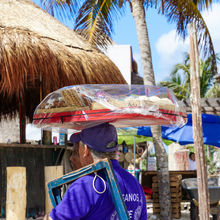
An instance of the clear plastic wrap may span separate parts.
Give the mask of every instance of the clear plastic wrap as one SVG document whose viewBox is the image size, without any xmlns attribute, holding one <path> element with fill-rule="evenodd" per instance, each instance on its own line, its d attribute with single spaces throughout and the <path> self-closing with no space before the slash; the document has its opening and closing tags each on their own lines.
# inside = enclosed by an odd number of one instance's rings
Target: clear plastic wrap
<svg viewBox="0 0 220 220">
<path fill-rule="evenodd" d="M 185 111 L 173 94 L 168 88 L 162 87 L 139 85 L 102 84 L 84 84 L 65 87 L 51 93 L 39 104 L 34 113 L 33 122 L 36 126 L 47 129 L 49 127 L 55 127 L 78 130 L 94 126 L 105 122 L 109 122 L 117 127 L 129 127 L 151 125 L 167 125 L 172 124 L 180 126 L 184 125 L 187 119 Z"/>
</svg>

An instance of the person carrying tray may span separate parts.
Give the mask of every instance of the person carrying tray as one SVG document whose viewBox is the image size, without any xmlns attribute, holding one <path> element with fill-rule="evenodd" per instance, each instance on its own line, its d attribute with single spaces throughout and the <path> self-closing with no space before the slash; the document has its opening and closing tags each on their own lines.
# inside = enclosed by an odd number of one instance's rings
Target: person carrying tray
<svg viewBox="0 0 220 220">
<path fill-rule="evenodd" d="M 123 199 L 124 199 L 129 215 L 130 219 L 139 220 L 147 220 L 146 200 L 145 195 L 141 186 L 137 180 L 133 176 L 120 166 L 117 160 L 117 135 L 116 128 L 112 125 L 108 123 L 105 123 L 100 125 L 82 130 L 81 133 L 74 134 L 70 137 L 70 141 L 74 144 L 72 155 L 70 159 L 74 167 L 76 167 L 75 161 L 78 161 L 77 167 L 83 167 L 98 161 L 101 159 L 107 158 L 111 160 L 112 165 L 115 175 L 120 187 Z M 49 217 L 45 217 L 44 219 L 62 220 L 72 220 L 77 219 L 96 220 L 113 220 L 118 218 L 105 175 L 100 170 L 98 173 L 87 175 L 78 179 L 72 183 L 65 194 L 63 199 L 51 212 Z"/>
</svg>

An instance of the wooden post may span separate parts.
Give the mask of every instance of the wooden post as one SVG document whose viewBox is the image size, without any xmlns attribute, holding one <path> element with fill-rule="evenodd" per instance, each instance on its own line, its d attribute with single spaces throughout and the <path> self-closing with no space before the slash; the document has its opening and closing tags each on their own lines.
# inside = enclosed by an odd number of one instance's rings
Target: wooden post
<svg viewBox="0 0 220 220">
<path fill-rule="evenodd" d="M 51 203 L 50 198 L 48 193 L 48 189 L 47 184 L 48 182 L 57 178 L 63 176 L 63 166 L 46 166 L 44 170 L 45 174 L 45 213 L 48 214 L 49 214 L 53 207 Z"/>
<path fill-rule="evenodd" d="M 207 176 L 207 170 L 205 158 L 204 146 L 203 141 L 202 122 L 201 115 L 200 92 L 200 83 L 199 60 L 199 56 L 198 47 L 195 24 L 191 23 L 188 27 L 190 38 L 190 72 L 191 94 L 191 102 L 192 114 L 193 130 L 193 134 L 195 150 L 195 154 L 197 170 L 198 193 L 199 201 L 199 214 L 200 220 L 208 220 L 210 215 L 210 207 Z"/>
<path fill-rule="evenodd" d="M 40 71 L 40 103 L 42 101 L 43 97 L 43 87 L 42 78 L 42 74 Z"/>
<path fill-rule="evenodd" d="M 6 220 L 25 220 L 26 214 L 26 168 L 24 167 L 7 167 L 7 183 L 6 204 Z"/>
<path fill-rule="evenodd" d="M 43 127 L 42 129 L 41 136 L 41 140 L 43 145 L 51 145 L 52 143 L 52 131 L 47 130 L 43 130 Z M 41 71 L 40 74 L 40 79 L 39 77 L 40 83 L 40 102 L 42 101 L 45 96 L 46 92 L 45 94 L 45 91 L 43 91 L 43 77 Z"/>
<path fill-rule="evenodd" d="M 26 143 L 26 116 L 25 101 L 25 97 L 24 92 L 22 95 L 22 92 L 19 96 L 19 116 L 20 132 L 20 144 L 22 144 Z"/>
</svg>

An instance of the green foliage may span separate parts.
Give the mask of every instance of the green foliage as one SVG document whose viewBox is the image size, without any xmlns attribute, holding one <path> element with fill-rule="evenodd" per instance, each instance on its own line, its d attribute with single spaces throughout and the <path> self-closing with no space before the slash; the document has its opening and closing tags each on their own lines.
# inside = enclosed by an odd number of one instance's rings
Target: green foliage
<svg viewBox="0 0 220 220">
<path fill-rule="evenodd" d="M 220 98 L 220 84 L 214 84 L 207 92 L 205 96 L 207 98 Z"/>
<path fill-rule="evenodd" d="M 190 94 L 190 67 L 189 56 L 190 55 L 186 54 L 183 64 L 177 64 L 175 65 L 173 70 L 170 75 L 169 80 L 160 82 L 160 85 L 165 86 L 172 89 L 177 98 L 180 100 L 184 99 L 189 98 Z M 213 86 L 213 81 L 214 73 L 212 67 L 213 59 L 212 55 L 205 60 L 201 60 L 201 58 L 199 63 L 200 71 L 200 92 L 201 98 L 207 96 L 212 97 L 220 92 L 219 87 L 220 86 Z M 219 58 L 217 54 L 216 59 L 219 63 Z M 208 90 L 213 89 L 210 91 Z"/>
<path fill-rule="evenodd" d="M 117 20 L 124 14 L 125 10 L 125 2 L 128 0 L 67 0 L 69 1 L 61 0 L 42 0 L 44 4 L 46 9 L 53 15 L 59 13 L 62 18 L 69 16 L 67 15 L 72 16 L 74 30 L 82 35 L 91 43 L 100 47 L 105 47 L 112 43 L 111 38 L 113 32 L 114 34 L 114 29 L 113 21 Z"/>
<path fill-rule="evenodd" d="M 215 162 L 213 160 L 213 155 L 217 148 L 213 146 L 209 145 L 204 145 L 205 157 L 207 168 L 208 174 L 211 175 L 216 174 L 217 172 L 217 168 Z M 187 148 L 186 149 L 190 150 L 188 151 L 191 152 L 195 152 L 194 150 L 194 146 L 189 145 L 185 147 Z"/>
<path fill-rule="evenodd" d="M 92 43 L 99 46 L 105 46 L 111 43 L 111 36 L 114 28 L 113 21 L 118 20 L 123 13 L 124 15 L 126 3 L 129 3 L 132 12 L 132 0 L 41 0 L 44 4 L 46 9 L 53 15 L 58 13 L 62 18 L 68 17 L 68 18 L 72 17 L 75 24 L 74 29 L 83 35 Z M 207 9 L 211 3 L 212 5 L 212 0 L 143 0 L 143 7 L 146 6 L 146 8 L 151 7 L 158 9 L 158 13 L 164 14 L 170 22 L 176 23 L 176 27 L 177 31 L 184 39 L 187 34 L 187 24 L 194 22 L 196 25 L 198 36 L 199 44 L 203 50 L 205 55 L 211 55 L 215 57 L 214 49 L 211 37 L 202 15 L 200 14 L 200 10 Z M 215 59 L 213 59 L 213 69 L 215 69 Z"/>
<path fill-rule="evenodd" d="M 215 147 L 213 146 L 204 145 L 205 149 L 205 156 L 207 167 L 208 172 L 211 176 L 212 175 L 217 173 L 217 168 L 215 162 L 213 160 L 213 154 L 215 151 Z"/>
</svg>

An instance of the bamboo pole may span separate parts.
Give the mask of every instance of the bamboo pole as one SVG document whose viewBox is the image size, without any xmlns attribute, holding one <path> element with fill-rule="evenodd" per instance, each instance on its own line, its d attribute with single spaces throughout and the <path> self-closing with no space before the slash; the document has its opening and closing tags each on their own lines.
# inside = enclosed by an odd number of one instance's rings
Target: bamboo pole
<svg viewBox="0 0 220 220">
<path fill-rule="evenodd" d="M 207 169 L 206 165 L 204 148 L 203 139 L 202 122 L 201 115 L 200 92 L 200 83 L 199 60 L 199 56 L 198 47 L 195 24 L 191 23 L 188 27 L 190 39 L 190 73 L 191 95 L 190 99 L 191 103 L 192 111 L 193 133 L 195 152 L 197 171 L 198 194 L 199 206 L 199 214 L 200 220 L 208 220 L 210 215 L 210 207 L 207 176 Z"/>
</svg>

